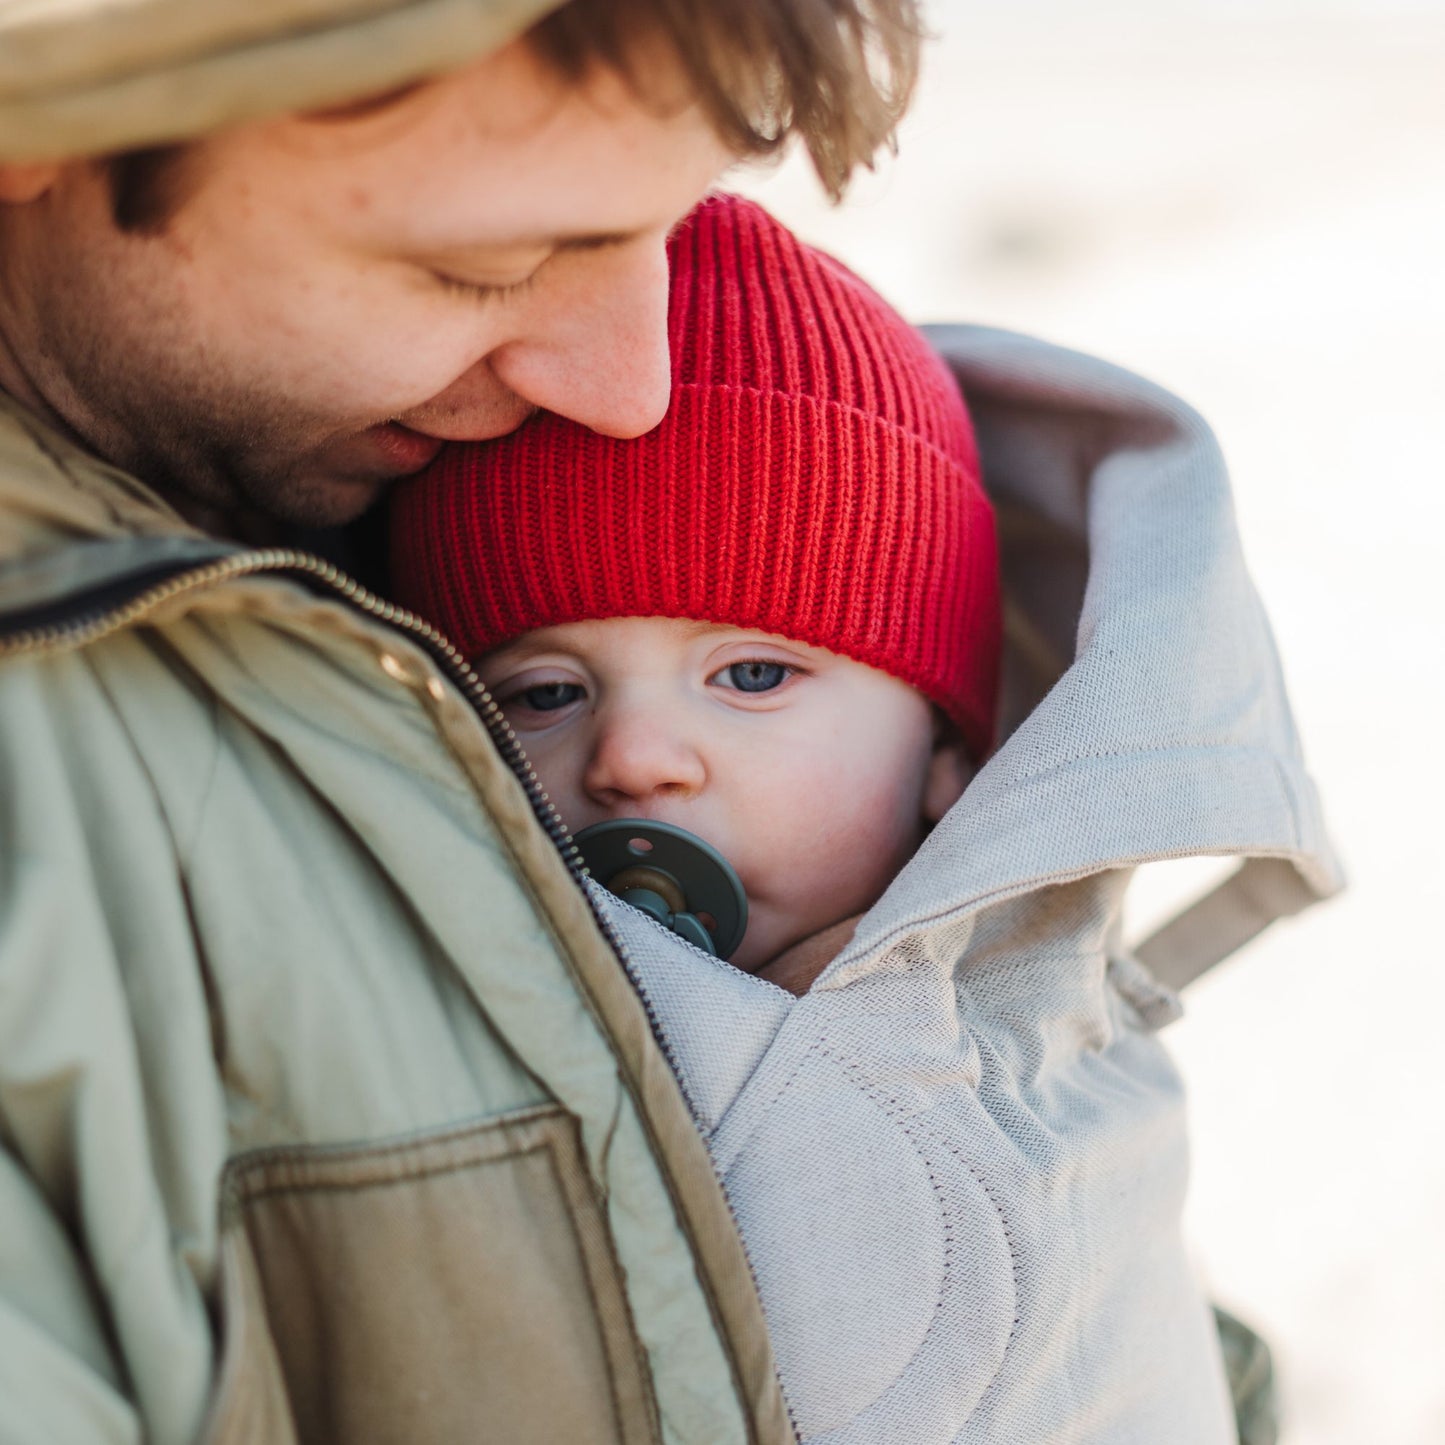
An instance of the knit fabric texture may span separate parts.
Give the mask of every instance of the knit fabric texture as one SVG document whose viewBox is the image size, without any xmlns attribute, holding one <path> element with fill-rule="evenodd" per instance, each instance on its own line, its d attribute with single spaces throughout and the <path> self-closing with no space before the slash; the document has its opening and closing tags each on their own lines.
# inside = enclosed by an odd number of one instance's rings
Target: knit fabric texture
<svg viewBox="0 0 1445 1445">
<path fill-rule="evenodd" d="M 665 615 L 775 633 L 864 662 L 915 686 L 954 719 L 976 757 L 991 746 L 1001 632 L 997 548 L 992 510 L 982 487 L 972 426 L 956 383 L 922 336 L 847 268 L 801 242 L 754 203 L 721 194 L 703 201 L 670 243 L 669 339 L 674 390 L 665 419 L 641 439 L 613 440 L 553 414 L 538 414 L 507 438 L 448 447 L 428 470 L 397 490 L 391 517 L 393 589 L 400 602 L 436 622 L 467 655 L 479 656 L 534 628 L 593 618 Z"/>
</svg>

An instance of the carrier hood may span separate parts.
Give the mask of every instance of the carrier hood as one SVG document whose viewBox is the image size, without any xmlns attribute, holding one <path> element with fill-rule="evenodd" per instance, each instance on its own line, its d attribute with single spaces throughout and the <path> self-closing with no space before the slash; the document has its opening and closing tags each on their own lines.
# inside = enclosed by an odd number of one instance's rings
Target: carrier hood
<svg viewBox="0 0 1445 1445">
<path fill-rule="evenodd" d="M 965 326 L 931 327 L 931 338 L 953 367 L 975 418 L 986 482 L 998 510 L 1007 604 L 1002 744 L 815 986 L 843 985 L 861 962 L 913 931 L 939 927 L 1016 893 L 1150 861 L 1194 855 L 1239 856 L 1244 864 L 1225 884 L 1137 950 L 1163 982 L 1180 987 L 1275 919 L 1338 891 L 1342 872 L 1325 834 L 1316 790 L 1305 770 L 1270 629 L 1243 562 L 1222 454 L 1202 418 L 1166 391 L 1107 363 L 1003 331 Z"/>
<path fill-rule="evenodd" d="M 965 388 L 1000 520 L 1008 619 L 1002 745 L 809 991 L 800 998 L 702 955 L 593 885 L 692 1107 L 743 1232 L 799 1438 L 828 1445 L 985 1445 L 1002 1439 L 1068 1445 L 1168 1440 L 1174 1445 L 1224 1445 L 1235 1437 L 1217 1342 L 1179 1229 L 1189 1167 L 1182 1086 L 1155 1031 L 1178 1011 L 1175 987 L 1278 916 L 1333 892 L 1341 883 L 1298 746 L 1268 628 L 1243 566 L 1220 452 L 1198 416 L 1161 390 L 1105 364 L 999 331 L 950 326 L 932 334 Z M 1144 970 L 1119 940 L 1120 906 L 1133 865 L 1196 853 L 1242 858 L 1231 880 L 1144 946 Z"/>
</svg>

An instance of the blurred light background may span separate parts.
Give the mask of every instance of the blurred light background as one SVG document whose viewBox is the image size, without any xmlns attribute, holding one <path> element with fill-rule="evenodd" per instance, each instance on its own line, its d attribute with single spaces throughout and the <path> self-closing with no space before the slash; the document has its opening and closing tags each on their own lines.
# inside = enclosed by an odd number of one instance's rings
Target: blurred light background
<svg viewBox="0 0 1445 1445">
<path fill-rule="evenodd" d="M 1246 552 L 1276 627 L 1308 756 L 1353 882 L 1349 894 L 1267 934 L 1190 991 L 1187 1017 L 1167 1035 L 1191 1087 L 1195 1163 L 1188 1233 L 1208 1289 L 1268 1335 L 1283 1379 L 1286 1445 L 1441 1445 L 1445 1440 L 1445 930 L 1439 921 L 1445 813 L 1441 592 L 1445 587 L 1444 389 L 1445 385 L 1445 4 L 1440 0 L 1094 0 L 934 0 L 927 13 L 936 38 L 897 153 L 832 211 L 798 159 L 735 180 L 803 234 L 851 263 L 914 320 L 975 320 L 1035 333 L 1141 371 L 1187 398 L 1213 422 L 1230 460 Z M 1198 864 L 1141 878 L 1141 923 L 1199 884 Z"/>
</svg>

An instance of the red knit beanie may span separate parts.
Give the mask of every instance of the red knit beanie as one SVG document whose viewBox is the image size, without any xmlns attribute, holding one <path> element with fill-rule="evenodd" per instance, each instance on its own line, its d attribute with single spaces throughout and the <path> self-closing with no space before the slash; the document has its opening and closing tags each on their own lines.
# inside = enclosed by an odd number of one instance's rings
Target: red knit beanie
<svg viewBox="0 0 1445 1445">
<path fill-rule="evenodd" d="M 861 661 L 906 681 L 954 719 L 976 758 L 987 752 L 992 737 L 1000 635 L 998 564 L 993 514 L 981 486 L 972 428 L 954 379 L 923 338 L 845 267 L 801 243 L 760 208 L 738 197 L 706 199 L 679 229 L 670 246 L 672 398 L 665 420 L 641 439 L 612 440 L 553 414 L 538 414 L 506 438 L 447 447 L 429 469 L 397 489 L 391 515 L 393 586 L 397 600 L 435 622 L 466 655 L 479 656 L 532 629 L 580 620 L 628 616 L 683 617 L 775 633 Z"/>
</svg>

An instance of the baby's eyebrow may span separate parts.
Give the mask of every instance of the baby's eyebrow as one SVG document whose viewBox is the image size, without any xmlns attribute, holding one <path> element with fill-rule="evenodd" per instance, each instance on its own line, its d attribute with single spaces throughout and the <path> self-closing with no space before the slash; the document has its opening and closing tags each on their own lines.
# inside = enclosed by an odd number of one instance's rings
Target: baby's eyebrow
<svg viewBox="0 0 1445 1445">
<path fill-rule="evenodd" d="M 499 647 L 469 659 L 472 668 L 485 678 L 488 672 L 494 671 L 499 664 L 509 666 L 514 664 L 518 658 L 524 658 L 528 655 L 523 645 L 511 644 Z"/>
<path fill-rule="evenodd" d="M 473 660 L 473 667 L 485 677 L 488 672 L 493 672 L 500 668 L 513 668 L 529 664 L 532 658 L 543 654 L 523 647 L 515 649 L 502 647 Z"/>
<path fill-rule="evenodd" d="M 689 640 L 710 633 L 721 631 L 747 630 L 745 629 L 720 628 L 718 624 L 706 621 L 691 619 L 678 619 L 684 629 L 684 634 Z"/>
<path fill-rule="evenodd" d="M 565 666 L 585 665 L 586 654 L 573 648 L 554 644 L 538 645 L 529 637 L 524 636 L 494 649 L 474 660 L 472 665 L 485 681 L 489 674 L 495 676 L 500 670 L 512 674 L 542 664 Z"/>
</svg>

